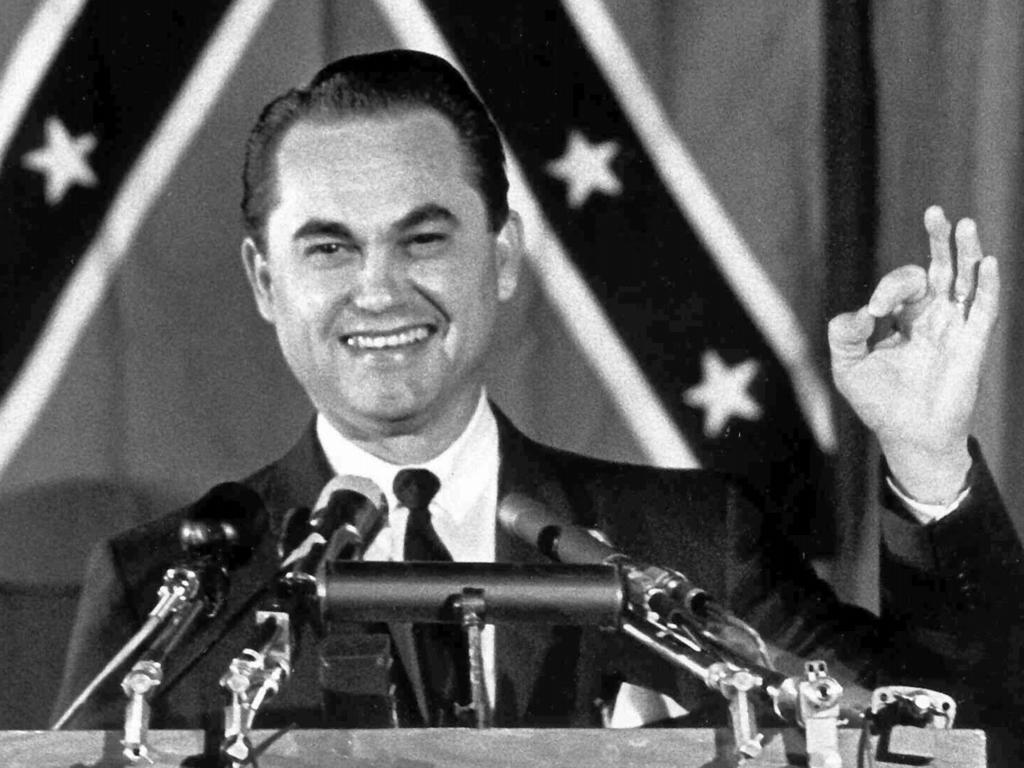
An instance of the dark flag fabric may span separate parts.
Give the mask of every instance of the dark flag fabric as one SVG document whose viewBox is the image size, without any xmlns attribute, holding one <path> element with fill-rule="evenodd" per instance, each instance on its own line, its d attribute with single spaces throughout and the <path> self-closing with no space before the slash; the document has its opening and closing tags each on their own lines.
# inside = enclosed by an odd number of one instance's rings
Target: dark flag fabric
<svg viewBox="0 0 1024 768">
<path fill-rule="evenodd" d="M 600 5 L 549 0 L 500 3 L 479 14 L 467 13 L 465 4 L 443 0 L 425 0 L 432 24 L 415 25 L 406 10 L 391 16 L 405 43 L 417 48 L 438 45 L 466 72 L 496 117 L 534 202 L 610 329 L 600 343 L 606 348 L 620 342 L 634 359 L 664 415 L 678 431 L 691 456 L 678 451 L 664 463 L 696 463 L 747 477 L 779 508 L 797 512 L 778 522 L 810 549 L 827 550 L 831 543 L 831 517 L 817 512 L 829 494 L 828 453 L 832 448 L 826 389 L 802 355 L 800 333 L 717 207 L 708 188 L 682 189 L 675 176 L 693 172 L 672 163 L 687 156 L 664 148 L 673 138 L 657 135 L 637 119 L 658 123 L 649 105 L 635 98 L 643 83 L 627 81 L 632 69 L 625 46 L 617 47 L 612 26 L 589 15 L 583 27 L 579 19 Z M 579 305 L 575 303 L 565 312 L 570 324 Z"/>
<path fill-rule="evenodd" d="M 0 472 L 15 452 L 58 381 L 74 344 L 100 303 L 137 226 L 149 208 L 265 10 L 266 1 L 211 0 L 188 5 L 164 0 L 140 3 L 110 3 L 99 0 L 49 0 L 41 4 L 4 73 L 6 101 L 0 120 L 0 315 L 3 330 L 0 345 Z"/>
</svg>

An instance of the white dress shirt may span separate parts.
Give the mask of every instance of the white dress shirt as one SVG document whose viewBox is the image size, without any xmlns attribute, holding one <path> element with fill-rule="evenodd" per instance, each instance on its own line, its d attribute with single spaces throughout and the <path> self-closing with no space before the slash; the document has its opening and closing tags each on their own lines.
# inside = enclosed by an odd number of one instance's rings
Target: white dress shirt
<svg viewBox="0 0 1024 768">
<path fill-rule="evenodd" d="M 414 467 L 429 469 L 440 479 L 440 488 L 429 507 L 434 528 L 454 559 L 459 562 L 494 562 L 498 479 L 498 436 L 497 423 L 483 392 L 475 411 L 464 432 L 439 455 Z M 403 561 L 404 536 L 409 510 L 398 503 L 393 488 L 394 477 L 404 466 L 392 464 L 369 453 L 340 434 L 322 415 L 317 415 L 316 432 L 329 464 L 336 475 L 353 475 L 367 478 L 380 488 L 388 502 L 388 522 L 364 553 L 364 561 Z M 486 684 L 490 700 L 494 702 L 495 682 L 494 626 L 486 624 L 481 639 Z"/>
</svg>

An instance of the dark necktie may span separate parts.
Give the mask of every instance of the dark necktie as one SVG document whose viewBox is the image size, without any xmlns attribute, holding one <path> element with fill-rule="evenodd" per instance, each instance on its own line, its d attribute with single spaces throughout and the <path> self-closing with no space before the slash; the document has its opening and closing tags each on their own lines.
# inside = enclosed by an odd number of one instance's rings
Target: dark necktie
<svg viewBox="0 0 1024 768">
<path fill-rule="evenodd" d="M 403 469 L 397 473 L 394 482 L 394 493 L 399 502 L 409 510 L 409 514 L 404 539 L 404 560 L 409 561 L 434 561 L 451 562 L 453 558 L 439 537 L 432 523 L 429 505 L 441 486 L 438 478 L 427 469 Z"/>
<path fill-rule="evenodd" d="M 428 703 L 430 726 L 450 726 L 459 725 L 457 704 L 470 702 L 467 648 L 463 632 L 458 624 L 419 624 L 412 627 Z M 434 561 L 451 562 L 453 558 L 439 537 L 431 521 L 429 504 L 441 486 L 438 478 L 427 469 L 403 469 L 395 477 L 393 489 L 397 500 L 409 510 L 404 543 L 404 560 L 409 561 Z"/>
</svg>

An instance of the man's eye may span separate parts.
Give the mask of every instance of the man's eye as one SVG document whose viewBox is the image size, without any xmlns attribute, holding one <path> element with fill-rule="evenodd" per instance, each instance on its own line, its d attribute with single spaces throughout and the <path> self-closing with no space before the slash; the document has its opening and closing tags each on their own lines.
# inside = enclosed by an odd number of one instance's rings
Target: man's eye
<svg viewBox="0 0 1024 768">
<path fill-rule="evenodd" d="M 406 241 L 406 246 L 413 255 L 427 255 L 438 252 L 446 246 L 449 240 L 447 233 L 439 232 L 423 232 L 409 236 Z"/>
<path fill-rule="evenodd" d="M 343 243 L 336 241 L 326 241 L 322 242 L 315 242 L 307 244 L 303 249 L 304 255 L 308 257 L 317 258 L 329 257 L 344 253 L 347 249 Z"/>
</svg>

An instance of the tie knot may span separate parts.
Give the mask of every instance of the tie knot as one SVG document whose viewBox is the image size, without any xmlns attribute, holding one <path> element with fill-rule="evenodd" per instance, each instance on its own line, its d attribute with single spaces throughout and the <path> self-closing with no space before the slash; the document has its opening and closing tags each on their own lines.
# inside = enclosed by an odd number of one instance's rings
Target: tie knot
<svg viewBox="0 0 1024 768">
<path fill-rule="evenodd" d="M 420 510 L 426 510 L 440 487 L 440 481 L 430 470 L 419 468 L 403 469 L 396 474 L 393 485 L 394 494 L 400 503 L 411 511 Z"/>
</svg>

